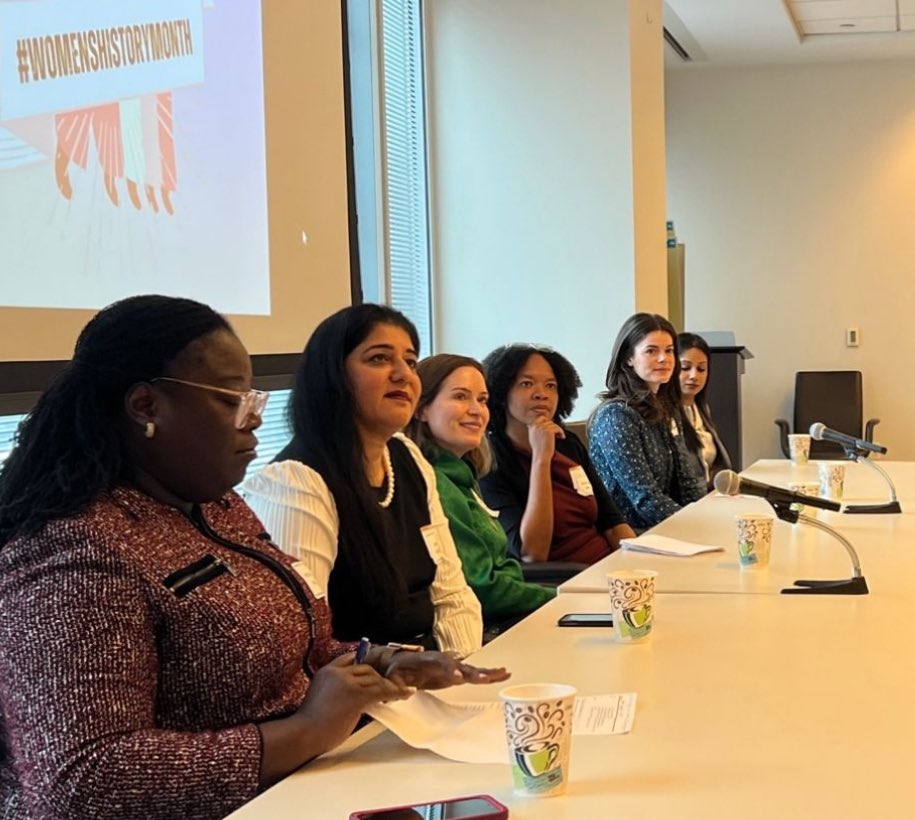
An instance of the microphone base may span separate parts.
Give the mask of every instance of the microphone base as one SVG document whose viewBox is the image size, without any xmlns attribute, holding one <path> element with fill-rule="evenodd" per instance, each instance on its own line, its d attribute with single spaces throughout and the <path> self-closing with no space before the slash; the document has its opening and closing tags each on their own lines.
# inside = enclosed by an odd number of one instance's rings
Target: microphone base
<svg viewBox="0 0 915 820">
<path fill-rule="evenodd" d="M 869 505 L 857 505 L 847 506 L 842 509 L 843 514 L 897 514 L 902 512 L 901 507 L 898 501 L 891 501 L 883 504 Z"/>
<path fill-rule="evenodd" d="M 840 580 L 797 580 L 794 587 L 782 589 L 780 593 L 790 595 L 806 594 L 829 595 L 865 595 L 870 593 L 865 579 L 862 575 L 848 579 Z"/>
</svg>

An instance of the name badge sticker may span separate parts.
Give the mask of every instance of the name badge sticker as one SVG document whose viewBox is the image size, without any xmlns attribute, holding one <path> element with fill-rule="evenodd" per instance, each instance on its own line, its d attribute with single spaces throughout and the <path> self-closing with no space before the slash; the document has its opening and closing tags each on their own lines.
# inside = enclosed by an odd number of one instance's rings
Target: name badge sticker
<svg viewBox="0 0 915 820">
<path fill-rule="evenodd" d="M 593 496 L 594 492 L 593 488 L 582 465 L 575 465 L 569 469 L 569 473 L 573 487 L 578 494 L 582 496 Z"/>
</svg>

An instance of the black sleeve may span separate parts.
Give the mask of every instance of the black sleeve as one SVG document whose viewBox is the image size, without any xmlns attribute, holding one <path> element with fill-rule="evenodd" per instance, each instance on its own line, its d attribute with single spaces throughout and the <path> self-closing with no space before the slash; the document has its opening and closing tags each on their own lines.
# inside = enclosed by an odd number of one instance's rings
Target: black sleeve
<svg viewBox="0 0 915 820">
<path fill-rule="evenodd" d="M 598 513 L 595 526 L 598 531 L 602 533 L 626 522 L 602 481 L 594 466 L 584 445 L 575 433 L 566 428 L 566 435 L 562 449 L 566 456 L 578 462 L 583 468 L 593 489 L 598 509 Z"/>
<path fill-rule="evenodd" d="M 499 513 L 498 521 L 508 537 L 508 552 L 519 560 L 521 557 L 521 544 L 520 525 L 526 507 L 528 482 L 525 476 L 521 475 L 522 469 L 518 463 L 509 457 L 502 456 L 497 469 L 481 478 L 479 482 L 482 495 L 487 506 Z"/>
</svg>

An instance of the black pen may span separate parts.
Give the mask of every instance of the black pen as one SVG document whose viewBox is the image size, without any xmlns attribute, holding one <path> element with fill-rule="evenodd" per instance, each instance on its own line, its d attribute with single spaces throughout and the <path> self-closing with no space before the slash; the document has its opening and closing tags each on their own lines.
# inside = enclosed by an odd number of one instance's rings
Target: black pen
<svg viewBox="0 0 915 820">
<path fill-rule="evenodd" d="M 359 642 L 356 652 L 355 659 L 355 664 L 361 664 L 365 662 L 365 659 L 371 646 L 370 640 L 366 637 L 363 637 Z"/>
</svg>

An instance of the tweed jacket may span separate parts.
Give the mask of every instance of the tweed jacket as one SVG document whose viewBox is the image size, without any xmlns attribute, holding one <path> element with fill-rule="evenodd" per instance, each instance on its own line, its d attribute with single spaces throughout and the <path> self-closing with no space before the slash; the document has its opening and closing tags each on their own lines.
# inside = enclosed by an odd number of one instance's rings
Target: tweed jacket
<svg viewBox="0 0 915 820">
<path fill-rule="evenodd" d="M 302 702 L 314 670 L 351 647 L 331 639 L 328 610 L 293 570 L 294 561 L 272 545 L 255 515 L 235 493 L 196 508 L 191 517 L 134 489 L 119 487 L 100 498 L 83 514 L 49 523 L 35 537 L 12 540 L 0 552 L 0 802 L 3 818 L 215 818 L 225 816 L 257 794 L 262 743 L 256 723 L 292 713 Z"/>
</svg>

